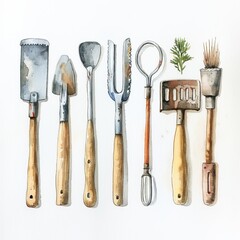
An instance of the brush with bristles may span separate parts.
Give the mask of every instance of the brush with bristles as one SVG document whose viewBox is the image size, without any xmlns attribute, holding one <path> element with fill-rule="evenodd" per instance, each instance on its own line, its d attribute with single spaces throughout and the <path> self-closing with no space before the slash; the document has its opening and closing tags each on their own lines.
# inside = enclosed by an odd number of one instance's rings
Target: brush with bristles
<svg viewBox="0 0 240 240">
<path fill-rule="evenodd" d="M 220 53 L 218 47 L 218 45 L 216 43 L 216 39 L 213 41 L 214 40 L 210 41 L 210 40 L 206 43 L 203 44 L 204 52 L 203 51 L 204 58 L 203 63 L 204 61 L 205 68 L 218 68 L 220 63 Z"/>
<path fill-rule="evenodd" d="M 202 94 L 206 97 L 205 102 L 205 106 L 207 110 L 206 138 L 206 143 L 205 158 L 206 162 L 202 166 L 202 174 L 203 196 L 203 200 L 206 205 L 211 205 L 215 202 L 216 196 L 216 165 L 213 161 L 213 151 L 212 147 L 213 133 L 213 124 L 215 104 L 215 99 L 219 92 L 221 77 L 222 70 L 219 66 L 220 60 L 220 54 L 216 40 L 209 41 L 203 45 L 204 50 L 203 54 L 204 58 L 203 62 L 206 67 L 200 70 L 201 75 L 202 89 Z"/>
</svg>

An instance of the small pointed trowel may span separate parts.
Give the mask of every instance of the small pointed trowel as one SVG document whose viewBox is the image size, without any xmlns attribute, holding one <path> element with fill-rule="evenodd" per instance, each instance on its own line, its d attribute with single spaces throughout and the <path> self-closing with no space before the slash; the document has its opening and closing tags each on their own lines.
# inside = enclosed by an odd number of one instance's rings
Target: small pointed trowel
<svg viewBox="0 0 240 240">
<path fill-rule="evenodd" d="M 71 60 L 66 55 L 62 55 L 60 58 L 56 67 L 52 88 L 52 92 L 57 95 L 60 95 L 60 110 L 59 112 L 60 122 L 58 138 L 57 155 L 57 160 L 56 183 L 56 205 L 67 205 L 69 198 L 69 181 L 70 159 L 70 138 L 68 116 L 68 95 L 72 95 L 76 93 L 76 74 Z"/>
<path fill-rule="evenodd" d="M 37 158 L 38 154 L 37 145 L 38 147 L 37 132 L 38 102 L 42 101 L 47 99 L 47 86 L 48 64 L 48 54 L 49 44 L 47 40 L 31 38 L 22 40 L 20 44 L 21 46 L 20 78 L 20 96 L 22 100 L 29 103 L 29 116 L 30 120 L 29 141 L 29 158 L 28 162 L 27 183 L 26 203 L 28 207 L 37 207 L 39 204 L 39 190 L 38 167 L 38 162 Z"/>
</svg>

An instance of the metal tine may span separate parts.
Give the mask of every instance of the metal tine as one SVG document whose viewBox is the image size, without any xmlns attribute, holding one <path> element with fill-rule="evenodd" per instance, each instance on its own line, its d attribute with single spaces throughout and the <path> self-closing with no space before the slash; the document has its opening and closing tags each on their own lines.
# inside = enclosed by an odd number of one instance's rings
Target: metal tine
<svg viewBox="0 0 240 240">
<path fill-rule="evenodd" d="M 110 97 L 115 101 L 117 95 L 123 101 L 127 101 L 129 97 L 130 93 L 131 83 L 131 45 L 130 40 L 129 38 L 124 41 L 123 48 L 122 79 L 122 88 L 120 92 L 117 91 L 116 86 L 116 45 L 110 40 L 108 40 L 108 92 Z"/>
<path fill-rule="evenodd" d="M 108 40 L 108 56 L 107 61 L 108 79 L 107 83 L 108 85 L 108 93 L 111 98 L 115 101 L 115 84 L 114 84 L 116 80 L 116 45 L 110 40 Z"/>
<path fill-rule="evenodd" d="M 123 68 L 122 75 L 122 80 L 123 84 L 122 91 L 122 99 L 123 101 L 127 101 L 129 97 L 130 93 L 131 85 L 131 65 L 132 67 L 131 58 L 131 43 L 129 38 L 127 38 L 124 43 L 123 46 L 123 60 L 122 64 Z M 127 42 L 127 46 L 126 44 Z"/>
</svg>

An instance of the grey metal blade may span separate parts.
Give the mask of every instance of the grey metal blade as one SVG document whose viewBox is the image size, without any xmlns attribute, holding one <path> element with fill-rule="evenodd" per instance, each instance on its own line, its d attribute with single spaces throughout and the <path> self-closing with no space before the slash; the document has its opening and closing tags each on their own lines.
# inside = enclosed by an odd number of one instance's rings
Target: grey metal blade
<svg viewBox="0 0 240 240">
<path fill-rule="evenodd" d="M 67 92 L 70 96 L 71 95 L 76 93 L 76 74 L 74 69 L 73 64 L 70 58 L 66 55 L 62 55 L 59 60 L 57 64 L 54 76 L 52 87 L 52 92 L 55 94 L 60 95 L 62 88 L 63 82 L 65 82 L 67 86 Z"/>
<path fill-rule="evenodd" d="M 84 42 L 79 45 L 79 52 L 80 58 L 85 68 L 89 68 L 90 66 L 93 70 L 96 67 L 100 59 L 101 53 L 101 45 L 97 42 Z"/>
<path fill-rule="evenodd" d="M 122 98 L 123 101 L 127 101 L 129 97 L 130 93 L 131 83 L 131 43 L 130 38 L 128 38 L 124 41 L 123 48 L 123 64 L 122 62 L 123 68 L 122 76 L 123 80 L 123 85 L 122 89 L 123 93 Z"/>
<path fill-rule="evenodd" d="M 31 38 L 32 39 L 25 39 L 20 42 L 21 47 L 21 51 L 20 74 L 20 95 L 21 99 L 25 101 L 29 101 L 31 92 L 37 92 L 39 101 L 47 99 L 47 91 L 48 69 L 48 53 L 49 45 L 48 40 Z"/>
<path fill-rule="evenodd" d="M 114 84 L 116 79 L 116 46 L 110 39 L 108 42 L 108 53 L 107 62 L 108 80 L 107 79 L 108 87 L 108 93 L 111 98 L 115 101 L 115 88 Z"/>
</svg>

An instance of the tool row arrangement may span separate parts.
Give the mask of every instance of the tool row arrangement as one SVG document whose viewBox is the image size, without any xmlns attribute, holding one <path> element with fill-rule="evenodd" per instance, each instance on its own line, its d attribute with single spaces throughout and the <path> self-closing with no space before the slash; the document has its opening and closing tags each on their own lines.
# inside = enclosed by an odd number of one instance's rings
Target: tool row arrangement
<svg viewBox="0 0 240 240">
<path fill-rule="evenodd" d="M 185 110 L 199 110 L 201 103 L 201 90 L 206 99 L 207 118 L 206 149 L 206 161 L 203 165 L 202 173 L 203 199 L 205 204 L 212 205 L 216 198 L 216 165 L 213 161 L 212 152 L 213 122 L 215 103 L 215 98 L 219 93 L 222 68 L 219 68 L 219 51 L 215 41 L 210 41 L 204 45 L 204 61 L 205 67 L 200 70 L 201 81 L 191 79 L 162 81 L 160 85 L 160 111 L 176 110 L 177 116 L 173 150 L 172 175 L 173 201 L 177 204 L 183 205 L 187 203 L 187 191 L 188 185 L 186 151 L 186 141 L 184 123 L 184 116 Z M 48 41 L 43 39 L 29 38 L 21 41 L 20 87 L 21 91 L 20 95 L 21 99 L 29 103 L 30 128 L 29 133 L 29 150 L 26 202 L 28 207 L 38 207 L 39 201 L 38 151 L 37 122 L 39 102 L 47 99 L 49 45 Z M 123 205 L 124 178 L 124 146 L 122 126 L 122 106 L 128 99 L 130 95 L 131 83 L 132 51 L 130 38 L 123 42 L 122 65 L 122 89 L 119 93 L 116 89 L 116 46 L 112 41 L 108 41 L 107 76 L 108 94 L 115 103 L 115 131 L 113 155 L 113 186 L 112 190 L 113 202 L 117 207 Z M 52 92 L 60 96 L 59 127 L 57 151 L 56 190 L 56 205 L 68 205 L 69 195 L 70 151 L 69 113 L 68 108 L 69 96 L 76 94 L 76 74 L 72 62 L 68 56 L 62 55 L 57 64 L 52 86 Z M 95 145 L 93 99 L 93 93 L 92 88 L 94 71 L 98 64 L 101 54 L 101 45 L 96 42 L 84 42 L 79 45 L 79 53 L 80 59 L 87 72 L 87 129 L 84 164 L 85 168 L 85 186 L 83 196 L 84 204 L 88 207 L 95 206 L 97 199 L 95 180 Z M 141 178 L 141 198 L 143 205 L 148 206 L 152 201 L 152 182 L 150 152 L 150 121 L 152 78 L 159 70 L 163 62 L 163 53 L 161 47 L 153 41 L 147 41 L 140 45 L 136 52 L 135 62 L 138 69 L 146 79 L 145 91 L 146 107 L 145 135 L 144 146 L 144 163 L 143 174 Z M 175 39 L 175 44 L 171 51 L 174 57 L 171 62 L 181 73 L 185 67 L 184 63 L 192 58 L 186 53 L 190 46 L 184 39 Z M 142 56 L 147 47 L 155 47 L 158 53 L 158 61 L 156 66 L 149 75 L 142 67 Z"/>
</svg>

